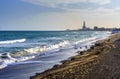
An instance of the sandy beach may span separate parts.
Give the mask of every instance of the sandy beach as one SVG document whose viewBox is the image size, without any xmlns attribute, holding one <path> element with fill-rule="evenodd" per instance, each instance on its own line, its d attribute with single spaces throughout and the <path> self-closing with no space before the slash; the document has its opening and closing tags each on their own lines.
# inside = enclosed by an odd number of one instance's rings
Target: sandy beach
<svg viewBox="0 0 120 79">
<path fill-rule="evenodd" d="M 63 64 L 61 65 L 56 65 L 51 69 L 45 71 L 41 73 L 36 73 L 36 75 L 29 78 L 32 79 L 120 79 L 120 48 L 120 34 L 115 34 L 113 35 L 112 35 L 108 38 L 107 39 L 96 42 L 95 46 L 92 46 L 91 49 L 87 50 L 88 51 L 80 52 L 78 50 L 79 55 L 71 57 L 71 60 L 62 61 Z"/>
</svg>

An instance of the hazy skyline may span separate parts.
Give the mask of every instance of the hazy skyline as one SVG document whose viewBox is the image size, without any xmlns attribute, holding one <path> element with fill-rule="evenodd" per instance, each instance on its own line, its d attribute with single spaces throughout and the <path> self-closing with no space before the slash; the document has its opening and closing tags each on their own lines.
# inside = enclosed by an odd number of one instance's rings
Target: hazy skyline
<svg viewBox="0 0 120 79">
<path fill-rule="evenodd" d="M 83 20 L 84 21 L 86 21 L 87 26 L 92 28 L 93 26 L 104 27 L 118 27 L 120 28 L 119 24 L 120 22 L 120 4 L 119 6 L 120 0 L 80 0 L 0 0 L 0 30 L 55 30 L 74 29 L 78 29 L 82 27 Z"/>
</svg>

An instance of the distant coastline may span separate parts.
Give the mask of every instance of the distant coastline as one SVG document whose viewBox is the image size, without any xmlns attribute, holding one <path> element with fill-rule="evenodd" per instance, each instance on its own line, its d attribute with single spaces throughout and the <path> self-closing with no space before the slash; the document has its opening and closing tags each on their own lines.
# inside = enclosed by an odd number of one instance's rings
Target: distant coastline
<svg viewBox="0 0 120 79">
<path fill-rule="evenodd" d="M 113 31 L 117 30 L 118 31 L 119 30 L 120 32 L 120 28 L 107 28 L 101 27 L 101 28 L 96 26 L 95 25 L 93 29 L 86 26 L 86 22 L 84 21 L 83 20 L 83 25 L 81 29 L 72 30 L 68 29 L 65 30 L 68 31 L 111 31 L 115 30 Z"/>
</svg>

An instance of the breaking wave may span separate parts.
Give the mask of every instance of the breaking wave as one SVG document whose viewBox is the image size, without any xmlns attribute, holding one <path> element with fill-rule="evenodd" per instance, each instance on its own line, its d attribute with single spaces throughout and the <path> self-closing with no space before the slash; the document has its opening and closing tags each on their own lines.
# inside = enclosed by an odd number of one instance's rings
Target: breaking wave
<svg viewBox="0 0 120 79">
<path fill-rule="evenodd" d="M 35 47 L 22 50 L 22 51 L 10 53 L 4 53 L 0 54 L 0 69 L 2 69 L 11 64 L 15 64 L 16 62 L 20 63 L 19 62 L 21 63 L 23 61 L 29 60 L 39 56 L 42 55 L 49 53 L 59 52 L 60 51 L 66 49 L 73 49 L 77 47 L 77 48 L 84 47 L 87 45 L 88 46 L 89 46 L 93 45 L 96 41 L 101 39 L 102 38 L 107 37 L 106 35 L 102 35 L 102 36 L 103 37 L 99 36 L 100 37 L 94 36 L 90 38 L 87 38 L 72 42 L 67 40 L 62 41 L 57 44 L 46 46 L 39 46 Z M 16 40 L 12 40 L 4 41 L 0 41 L 0 44 L 6 44 L 15 43 L 24 42 L 27 40 L 25 39 L 20 39 Z"/>
<path fill-rule="evenodd" d="M 57 44 L 52 45 L 48 46 L 40 47 L 36 47 L 22 50 L 22 51 L 11 53 L 4 53 L 0 55 L 0 69 L 5 68 L 7 65 L 15 63 L 14 64 L 17 62 L 19 62 L 31 59 L 37 57 L 35 56 L 39 56 L 46 53 L 47 51 L 47 53 L 51 52 L 49 53 L 53 52 L 57 52 L 61 50 L 74 48 L 77 44 L 79 44 L 83 42 L 88 42 L 92 41 L 96 39 L 95 37 L 91 37 L 93 38 L 89 38 L 74 42 L 67 41 L 63 41 Z M 26 40 L 24 39 L 20 40 L 16 40 L 14 41 L 13 39 L 12 43 L 15 42 L 23 42 Z M 9 43 L 11 43 L 10 41 Z M 2 43 L 3 45 L 3 42 Z"/>
<path fill-rule="evenodd" d="M 7 44 L 18 43 L 25 42 L 27 40 L 25 39 L 15 39 L 17 40 L 12 40 L 0 41 L 0 44 Z"/>
</svg>

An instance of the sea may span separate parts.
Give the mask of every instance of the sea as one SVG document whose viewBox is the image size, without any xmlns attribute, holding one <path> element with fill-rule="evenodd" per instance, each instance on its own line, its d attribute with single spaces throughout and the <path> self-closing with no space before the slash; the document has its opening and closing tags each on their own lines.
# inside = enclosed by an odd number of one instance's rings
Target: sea
<svg viewBox="0 0 120 79">
<path fill-rule="evenodd" d="M 89 49 L 90 49 L 90 47 L 94 45 L 96 41 L 104 39 L 111 35 L 111 32 L 107 31 L 0 31 L 0 79 L 29 79 L 29 78 L 37 73 L 39 73 L 51 68 L 55 65 L 58 64 L 62 64 L 61 61 L 71 59 L 69 58 L 76 55 L 79 54 L 75 52 L 80 51 L 85 51 Z"/>
</svg>

